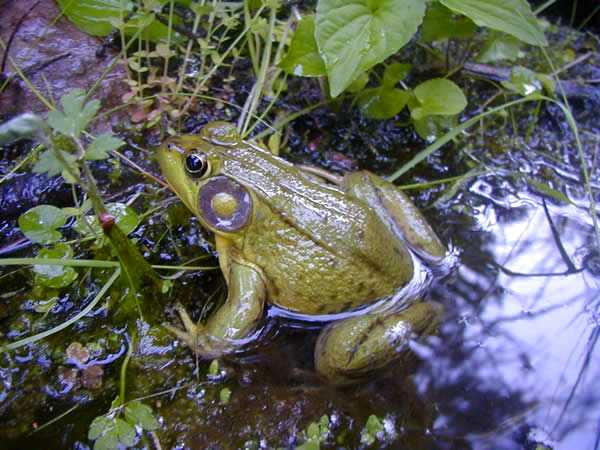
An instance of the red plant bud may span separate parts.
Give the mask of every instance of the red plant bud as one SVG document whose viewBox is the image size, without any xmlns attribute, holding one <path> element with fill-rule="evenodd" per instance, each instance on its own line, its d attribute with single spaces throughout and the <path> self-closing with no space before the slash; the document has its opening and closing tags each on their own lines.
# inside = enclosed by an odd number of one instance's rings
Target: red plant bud
<svg viewBox="0 0 600 450">
<path fill-rule="evenodd" d="M 104 232 L 106 233 L 110 231 L 112 227 L 115 223 L 115 217 L 112 215 L 108 213 L 104 212 L 99 215 L 99 218 L 100 224 Z"/>
</svg>

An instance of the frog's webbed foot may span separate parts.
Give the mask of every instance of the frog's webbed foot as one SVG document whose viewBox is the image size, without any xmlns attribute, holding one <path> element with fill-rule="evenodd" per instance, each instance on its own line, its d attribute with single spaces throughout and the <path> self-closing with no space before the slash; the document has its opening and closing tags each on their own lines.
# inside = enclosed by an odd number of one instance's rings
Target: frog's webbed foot
<svg viewBox="0 0 600 450">
<path fill-rule="evenodd" d="M 209 359 L 216 357 L 215 352 L 209 349 L 207 340 L 204 331 L 204 327 L 195 323 L 181 304 L 175 306 L 185 329 L 183 329 L 167 324 L 164 325 L 166 329 L 192 349 L 199 357 Z"/>
</svg>

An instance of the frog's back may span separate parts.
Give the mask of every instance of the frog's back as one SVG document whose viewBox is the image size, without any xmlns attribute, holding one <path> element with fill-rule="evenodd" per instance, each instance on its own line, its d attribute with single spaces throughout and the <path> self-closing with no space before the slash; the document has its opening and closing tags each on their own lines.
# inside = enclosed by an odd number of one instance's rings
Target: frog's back
<svg viewBox="0 0 600 450">
<path fill-rule="evenodd" d="M 258 199 L 254 207 L 255 219 L 244 234 L 240 250 L 245 258 L 261 268 L 268 283 L 270 301 L 282 307 L 305 314 L 329 314 L 355 308 L 391 294 L 410 280 L 413 270 L 411 257 L 400 241 L 390 238 L 387 228 L 366 204 L 347 195 L 339 189 L 304 174 L 287 162 L 262 151 L 245 147 L 229 148 L 221 171 L 226 175 L 230 175 L 253 191 Z"/>
</svg>

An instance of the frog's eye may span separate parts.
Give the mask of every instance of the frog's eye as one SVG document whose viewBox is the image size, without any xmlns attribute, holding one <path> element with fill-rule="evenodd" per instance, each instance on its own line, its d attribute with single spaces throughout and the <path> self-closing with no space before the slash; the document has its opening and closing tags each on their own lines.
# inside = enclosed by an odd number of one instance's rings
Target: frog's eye
<svg viewBox="0 0 600 450">
<path fill-rule="evenodd" d="M 188 173 L 193 177 L 197 178 L 203 176 L 207 172 L 209 165 L 206 155 L 202 153 L 192 153 L 187 156 L 185 160 L 185 166 Z"/>
</svg>

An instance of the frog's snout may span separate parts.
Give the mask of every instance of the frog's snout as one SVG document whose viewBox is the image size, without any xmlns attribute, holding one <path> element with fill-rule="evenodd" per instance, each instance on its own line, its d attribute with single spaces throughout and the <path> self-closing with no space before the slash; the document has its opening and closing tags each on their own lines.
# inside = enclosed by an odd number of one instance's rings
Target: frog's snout
<svg viewBox="0 0 600 450">
<path fill-rule="evenodd" d="M 186 152 L 184 148 L 176 137 L 170 137 L 162 143 L 160 149 L 161 151 L 176 152 L 182 155 L 184 155 Z"/>
</svg>

